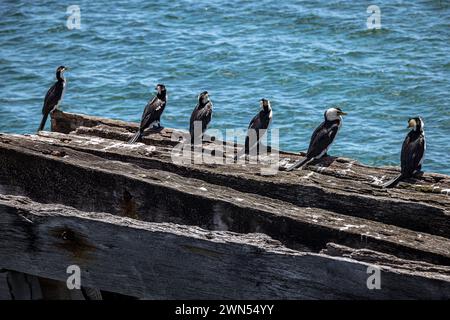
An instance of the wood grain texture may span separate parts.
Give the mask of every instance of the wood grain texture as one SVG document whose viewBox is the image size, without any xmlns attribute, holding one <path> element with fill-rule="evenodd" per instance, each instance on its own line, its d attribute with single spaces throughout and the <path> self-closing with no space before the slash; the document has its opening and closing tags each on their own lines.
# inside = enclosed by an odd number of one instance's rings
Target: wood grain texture
<svg viewBox="0 0 450 320">
<path fill-rule="evenodd" d="M 8 283 L 7 276 L 7 272 L 6 270 L 2 270 L 0 273 L 0 301 L 3 300 L 12 300 L 11 292 L 10 287 Z"/>
<path fill-rule="evenodd" d="M 36 136 L 0 135 L 0 185 L 6 193 L 26 196 L 38 202 L 63 204 L 75 207 L 79 210 L 105 212 L 147 221 L 196 225 L 209 230 L 228 230 L 241 233 L 260 232 L 268 235 L 293 249 L 319 252 L 329 241 L 358 248 L 367 248 L 397 255 L 402 258 L 426 261 L 437 264 L 450 265 L 450 244 L 447 238 L 384 224 L 379 222 L 341 214 L 319 208 L 297 206 L 291 203 L 253 193 L 245 193 L 229 187 L 208 183 L 200 179 L 189 178 L 170 172 L 153 169 L 146 169 L 126 161 L 111 160 L 64 145 L 46 137 Z M 106 141 L 95 138 L 89 143 L 109 146 Z M 77 141 L 76 137 L 67 136 L 63 138 Z"/>
<path fill-rule="evenodd" d="M 180 153 L 174 152 L 187 132 L 166 128 L 159 132 L 148 132 L 141 143 L 131 145 L 126 143 L 133 135 L 139 124 L 57 111 L 52 114 L 52 132 L 41 132 L 37 135 L 0 134 L 0 267 L 39 278 L 44 298 L 74 298 L 60 284 L 65 282 L 67 265 L 78 264 L 82 269 L 82 285 L 99 293 L 99 289 L 140 298 L 273 299 L 374 298 L 448 299 L 450 279 L 450 176 L 430 173 L 400 183 L 398 188 L 383 190 L 379 185 L 398 173 L 398 168 L 365 166 L 351 159 L 328 157 L 301 170 L 267 175 L 262 170 L 270 157 L 262 156 L 262 163 L 232 163 L 233 153 L 242 146 L 225 143 L 207 135 L 203 148 L 209 161 L 213 151 L 225 164 L 183 162 Z M 367 290 L 367 266 L 373 264 L 382 267 L 382 290 Z M 280 151 L 280 167 L 300 158 L 304 155 Z M 202 156 L 189 147 L 187 155 Z M 0 278 L 0 297 L 6 293 Z M 224 147 L 223 154 L 217 146 Z"/>
<path fill-rule="evenodd" d="M 241 234 L 219 231 L 209 231 L 193 226 L 186 226 L 167 223 L 150 223 L 103 213 L 82 212 L 66 206 L 38 204 L 24 197 L 0 196 L 0 257 L 0 266 L 65 282 L 67 265 L 78 264 L 82 271 L 82 285 L 144 298 L 205 299 L 288 299 L 413 298 L 450 299 L 450 279 L 448 275 L 414 270 L 404 271 L 381 266 L 381 290 L 369 290 L 366 285 L 368 264 L 349 259 L 310 253 L 302 253 L 283 247 L 280 243 L 260 234 Z"/>
<path fill-rule="evenodd" d="M 41 300 L 43 297 L 41 288 L 38 277 L 28 274 L 20 272 L 9 270 L 10 271 L 4 270 L 0 275 L 0 300 Z"/>
<path fill-rule="evenodd" d="M 74 148 L 81 148 L 85 152 L 89 152 L 105 158 L 133 163 L 146 168 L 173 172 L 186 177 L 200 179 L 212 184 L 224 185 L 243 192 L 256 193 L 263 196 L 284 201 L 303 207 L 314 207 L 329 210 L 338 213 L 373 220 L 414 230 L 448 237 L 450 233 L 450 177 L 442 174 L 426 173 L 420 177 L 400 183 L 399 187 L 391 189 L 381 189 L 378 185 L 399 174 L 399 168 L 365 166 L 352 159 L 329 157 L 305 169 L 292 172 L 281 172 L 273 176 L 261 176 L 260 166 L 250 164 L 204 165 L 178 165 L 173 163 L 171 150 L 175 142 L 171 140 L 171 134 L 181 136 L 186 133 L 171 129 L 165 129 L 160 133 L 153 133 L 145 137 L 142 144 L 130 149 L 117 144 L 117 140 L 126 142 L 132 135 L 135 124 L 126 122 L 58 112 L 53 117 L 53 131 L 68 133 L 72 131 L 79 137 L 78 143 L 71 140 L 63 141 Z M 96 145 L 83 142 L 81 135 L 86 135 L 88 139 L 98 137 L 116 140 L 116 145 L 104 146 L 104 139 Z M 299 155 L 282 152 L 280 156 L 280 162 L 293 161 L 300 159 Z M 212 143 L 205 143 L 207 148 Z M 62 130 L 61 127 L 70 129 Z"/>
</svg>

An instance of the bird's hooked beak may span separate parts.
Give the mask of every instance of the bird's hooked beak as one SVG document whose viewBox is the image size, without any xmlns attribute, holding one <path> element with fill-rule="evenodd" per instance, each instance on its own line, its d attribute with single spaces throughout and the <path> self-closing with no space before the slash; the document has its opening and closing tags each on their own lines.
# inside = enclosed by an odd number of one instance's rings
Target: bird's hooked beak
<svg viewBox="0 0 450 320">
<path fill-rule="evenodd" d="M 62 71 L 68 71 L 71 69 L 68 67 L 64 67 Z"/>
<path fill-rule="evenodd" d="M 338 111 L 338 115 L 340 116 L 344 116 L 348 114 L 347 113 L 342 111 Z"/>
</svg>

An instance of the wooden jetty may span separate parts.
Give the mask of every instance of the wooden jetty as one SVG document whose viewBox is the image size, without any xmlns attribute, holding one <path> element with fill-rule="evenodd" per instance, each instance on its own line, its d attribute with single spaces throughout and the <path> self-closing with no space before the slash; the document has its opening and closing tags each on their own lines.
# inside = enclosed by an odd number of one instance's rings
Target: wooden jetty
<svg viewBox="0 0 450 320">
<path fill-rule="evenodd" d="M 397 188 L 383 189 L 378 186 L 398 173 L 398 168 L 365 166 L 351 159 L 329 157 L 302 170 L 266 175 L 257 163 L 186 163 L 178 160 L 174 150 L 185 133 L 168 128 L 146 135 L 141 144 L 126 144 L 137 128 L 138 124 L 57 111 L 52 114 L 52 132 L 40 132 L 36 135 L 0 134 L 0 299 L 96 299 L 114 297 L 146 299 L 450 299 L 450 176 L 427 173 L 399 184 Z M 67 268 L 72 265 L 80 266 L 82 290 L 69 290 L 66 285 L 68 277 Z M 297 160 L 303 155 L 279 151 L 280 163 Z M 379 289 L 368 286 L 374 270 L 379 270 Z M 222 159 L 231 159 L 235 145 L 227 145 Z M 204 150 L 214 150 L 221 141 L 205 142 Z"/>
</svg>

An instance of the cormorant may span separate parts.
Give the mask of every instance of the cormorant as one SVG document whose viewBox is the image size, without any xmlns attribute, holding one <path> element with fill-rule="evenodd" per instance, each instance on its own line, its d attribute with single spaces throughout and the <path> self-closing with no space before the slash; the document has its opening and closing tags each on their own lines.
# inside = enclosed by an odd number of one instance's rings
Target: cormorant
<svg viewBox="0 0 450 320">
<path fill-rule="evenodd" d="M 64 71 L 68 70 L 68 68 L 64 66 L 59 66 L 56 71 L 56 77 L 57 81 L 52 85 L 46 94 L 42 110 L 43 117 L 42 118 L 38 131 L 40 131 L 44 129 L 46 121 L 48 117 L 49 113 L 56 109 L 59 105 L 63 98 L 66 87 L 66 81 L 64 77 Z"/>
<path fill-rule="evenodd" d="M 190 126 L 189 130 L 191 139 L 191 143 L 198 142 L 198 139 L 202 139 L 203 134 L 206 130 L 212 118 L 213 105 L 210 99 L 207 91 L 203 91 L 198 97 L 198 102 L 191 115 L 190 120 Z M 199 122 L 197 125 L 201 125 L 201 132 L 194 132 L 195 123 Z"/>
<path fill-rule="evenodd" d="M 424 129 L 424 122 L 420 117 L 410 118 L 408 122 L 408 128 L 413 128 L 407 135 L 403 143 L 401 153 L 401 174 L 383 185 L 384 188 L 394 187 L 401 180 L 412 176 L 418 172 L 420 172 L 424 158 L 426 147 L 426 143 Z"/>
<path fill-rule="evenodd" d="M 235 161 L 244 154 L 248 155 L 251 149 L 258 145 L 260 140 L 268 128 L 271 122 L 272 118 L 272 111 L 271 104 L 269 100 L 263 98 L 260 101 L 260 112 L 253 117 L 249 124 L 244 147 L 235 157 Z M 255 134 L 256 141 L 250 141 L 250 136 Z M 257 147 L 257 152 L 259 155 L 259 151 Z"/>
<path fill-rule="evenodd" d="M 145 129 L 152 127 L 156 124 L 157 128 L 161 128 L 160 122 L 160 118 L 165 108 L 167 100 L 166 87 L 162 84 L 158 84 L 155 89 L 157 94 L 150 100 L 146 106 L 142 115 L 139 129 L 136 133 L 134 137 L 128 143 L 134 143 L 141 139 L 142 136 Z"/>
<path fill-rule="evenodd" d="M 316 128 L 311 137 L 310 143 L 305 159 L 298 161 L 286 169 L 286 171 L 291 171 L 295 169 L 303 166 L 316 159 L 319 159 L 326 155 L 329 148 L 333 142 L 342 124 L 342 116 L 347 114 L 339 108 L 330 108 L 325 111 L 324 115 L 325 121 L 323 122 Z"/>
</svg>

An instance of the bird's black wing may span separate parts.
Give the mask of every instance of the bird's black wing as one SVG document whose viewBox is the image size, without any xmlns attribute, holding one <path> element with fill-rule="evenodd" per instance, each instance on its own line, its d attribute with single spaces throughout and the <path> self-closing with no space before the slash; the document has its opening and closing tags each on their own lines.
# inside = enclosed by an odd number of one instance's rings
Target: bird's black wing
<svg viewBox="0 0 450 320">
<path fill-rule="evenodd" d="M 331 126 L 327 126 L 325 122 L 323 122 L 316 128 L 311 137 L 311 139 L 307 154 L 307 158 L 313 158 L 319 156 L 322 152 L 328 148 L 335 138 L 339 128 L 338 124 L 332 124 Z"/>
<path fill-rule="evenodd" d="M 55 82 L 50 88 L 47 92 L 44 101 L 42 112 L 44 114 L 48 114 L 58 103 L 61 98 L 62 94 L 62 89 L 63 89 L 62 85 L 58 82 Z"/>
<path fill-rule="evenodd" d="M 271 121 L 271 114 L 269 113 L 264 112 L 263 116 L 261 118 L 261 125 L 259 129 L 268 129 L 269 126 Z"/>
<path fill-rule="evenodd" d="M 410 175 L 420 167 L 420 162 L 424 156 L 425 148 L 425 137 L 421 134 L 415 138 L 412 134 L 408 134 L 404 141 L 402 146 L 401 159 L 401 166 L 403 174 Z"/>
<path fill-rule="evenodd" d="M 247 154 L 249 149 L 250 148 L 249 143 L 251 132 L 251 130 L 254 130 L 254 134 L 256 134 L 255 139 L 256 137 L 256 141 L 252 141 L 252 145 L 253 145 L 259 141 L 259 131 L 262 127 L 261 116 L 260 118 L 260 113 L 259 111 L 252 119 L 249 124 L 245 142 L 245 146 L 246 152 Z"/>
<path fill-rule="evenodd" d="M 252 119 L 249 124 L 248 129 L 259 129 L 261 125 L 260 117 L 260 113 L 257 113 Z"/>
<path fill-rule="evenodd" d="M 197 121 L 201 121 L 202 123 L 202 133 L 206 130 L 208 125 L 211 120 L 212 116 L 212 106 L 210 102 L 209 102 L 202 108 L 200 108 L 199 105 L 196 106 L 191 115 L 190 122 L 190 131 L 192 135 L 192 133 L 194 129 L 194 122 Z"/>
<path fill-rule="evenodd" d="M 190 124 L 189 131 L 191 135 L 193 135 L 194 127 L 194 122 L 196 121 L 197 113 L 198 107 L 199 109 L 199 104 L 197 104 L 193 111 L 192 111 L 190 119 Z"/>
<path fill-rule="evenodd" d="M 254 129 L 256 130 L 267 129 L 270 123 L 271 118 L 270 117 L 270 113 L 264 112 L 265 111 L 260 111 L 251 121 L 248 128 Z"/>
<path fill-rule="evenodd" d="M 162 113 L 165 107 L 165 101 L 159 99 L 155 96 L 147 105 L 144 110 L 141 120 L 140 128 L 141 130 L 142 131 L 150 126 L 151 123 L 157 120 L 159 120 Z"/>
<path fill-rule="evenodd" d="M 270 119 L 270 114 L 265 112 L 261 110 L 258 114 L 256 114 L 252 120 L 250 122 L 245 142 L 245 150 L 247 154 L 251 148 L 253 148 L 254 145 L 258 143 L 260 139 L 264 134 L 270 123 L 271 117 Z M 252 143 L 250 143 L 250 138 L 251 134 L 252 134 L 250 130 L 254 130 L 254 134 L 256 134 L 256 141 L 252 141 Z M 253 136 L 251 140 L 255 139 L 253 138 Z"/>
</svg>

